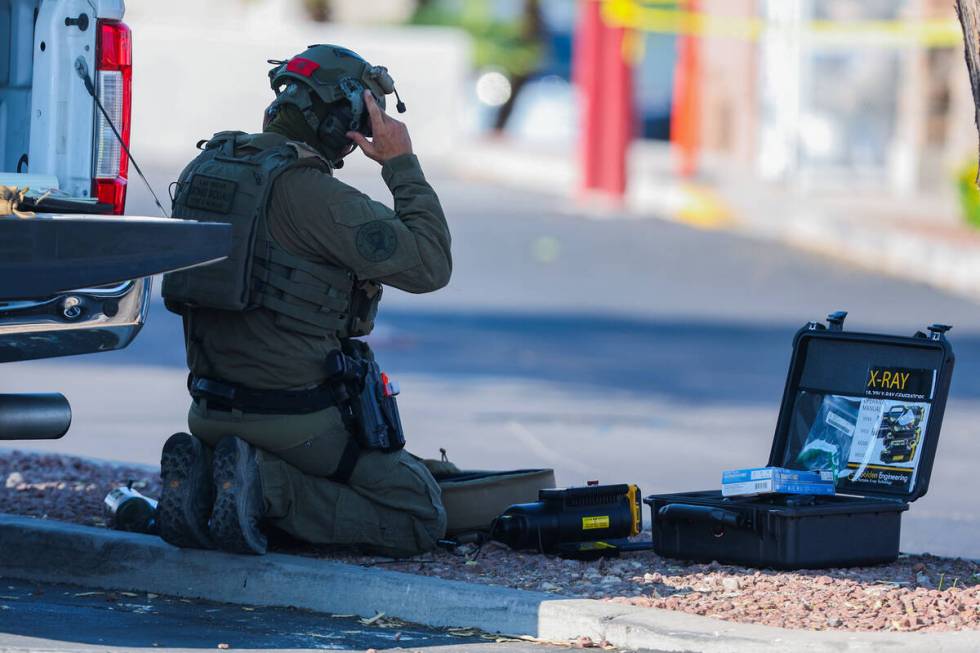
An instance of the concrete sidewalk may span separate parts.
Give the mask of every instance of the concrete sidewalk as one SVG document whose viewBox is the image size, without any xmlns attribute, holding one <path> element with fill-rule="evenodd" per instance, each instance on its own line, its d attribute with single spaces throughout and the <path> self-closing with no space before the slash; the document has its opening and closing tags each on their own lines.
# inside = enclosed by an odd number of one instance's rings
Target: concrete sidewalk
<svg viewBox="0 0 980 653">
<path fill-rule="evenodd" d="M 354 614 L 369 617 L 381 612 L 404 620 L 434 626 L 478 628 L 490 632 L 562 642 L 582 636 L 623 648 L 715 653 L 786 651 L 810 652 L 853 651 L 903 651 L 966 652 L 980 649 L 980 632 L 913 634 L 796 631 L 732 623 L 682 613 L 617 605 L 593 600 L 574 600 L 548 594 L 432 578 L 329 561 L 276 554 L 254 557 L 172 548 L 158 538 L 0 514 L 0 574 L 6 577 L 43 582 L 67 583 L 104 589 L 147 592 L 245 605 L 293 607 L 328 613 Z"/>
<path fill-rule="evenodd" d="M 723 162 L 709 162 L 705 167 L 714 171 L 692 181 L 674 177 L 668 145 L 638 144 L 630 152 L 628 194 L 621 205 L 580 196 L 577 163 L 574 150 L 532 148 L 505 140 L 486 140 L 455 152 L 451 168 L 457 175 L 553 194 L 575 205 L 566 211 L 597 218 L 666 219 L 702 229 L 726 229 L 754 238 L 781 242 L 880 272 L 933 285 L 980 301 L 980 232 L 963 223 L 952 183 L 946 193 L 908 197 L 848 190 L 804 192 L 759 180 L 751 171 L 734 170 Z"/>
</svg>

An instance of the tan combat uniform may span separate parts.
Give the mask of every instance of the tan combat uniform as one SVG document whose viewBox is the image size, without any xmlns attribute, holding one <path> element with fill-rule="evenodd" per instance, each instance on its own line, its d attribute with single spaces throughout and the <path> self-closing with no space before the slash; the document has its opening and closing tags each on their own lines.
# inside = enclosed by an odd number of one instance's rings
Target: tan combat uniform
<svg viewBox="0 0 980 653">
<path fill-rule="evenodd" d="M 260 474 L 268 521 L 297 538 L 313 543 L 362 544 L 380 553 L 398 556 L 411 555 L 431 549 L 444 534 L 446 521 L 439 488 L 426 467 L 408 453 L 362 452 L 347 484 L 326 479 L 335 472 L 349 436 L 336 407 L 300 415 L 253 414 L 208 408 L 205 399 L 192 402 L 188 417 L 190 432 L 213 447 L 224 435 L 237 435 L 260 449 Z M 416 156 L 404 154 L 383 164 L 382 175 L 394 197 L 394 211 L 324 172 L 310 167 L 292 168 L 275 181 L 267 214 L 270 235 L 284 250 L 308 260 L 350 269 L 359 280 L 373 280 L 413 293 L 431 292 L 447 285 L 451 274 L 450 232 L 437 196 L 425 179 Z M 305 389 L 324 383 L 326 355 L 341 345 L 335 336 L 317 337 L 276 327 L 274 314 L 262 308 L 241 313 L 201 308 L 194 311 L 191 335 L 198 346 L 189 349 L 188 364 L 193 374 L 257 389 Z M 277 134 L 260 134 L 242 140 L 262 146 L 283 143 Z"/>
</svg>

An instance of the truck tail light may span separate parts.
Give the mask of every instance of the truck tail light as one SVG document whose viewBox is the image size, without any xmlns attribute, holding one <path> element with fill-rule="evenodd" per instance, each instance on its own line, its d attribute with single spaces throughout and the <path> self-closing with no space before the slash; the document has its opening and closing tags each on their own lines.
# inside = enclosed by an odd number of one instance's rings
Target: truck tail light
<svg viewBox="0 0 980 653">
<path fill-rule="evenodd" d="M 130 140 L 132 94 L 131 89 L 132 64 L 131 31 L 127 25 L 119 21 L 99 20 L 97 28 L 96 77 L 95 82 L 99 100 L 128 149 Z M 124 213 L 125 207 L 129 160 L 113 129 L 101 111 L 96 111 L 94 176 L 92 193 L 100 202 L 112 205 L 112 213 L 119 215 Z"/>
</svg>

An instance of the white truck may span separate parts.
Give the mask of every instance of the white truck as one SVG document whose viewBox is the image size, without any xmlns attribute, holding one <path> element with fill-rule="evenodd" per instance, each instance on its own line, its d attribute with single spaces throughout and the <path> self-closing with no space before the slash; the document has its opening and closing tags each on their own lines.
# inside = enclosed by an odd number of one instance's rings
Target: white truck
<svg viewBox="0 0 980 653">
<path fill-rule="evenodd" d="M 58 189 L 68 196 L 87 200 L 94 198 L 111 207 L 109 213 L 120 214 L 124 212 L 129 162 L 107 120 L 100 113 L 76 69 L 82 64 L 92 77 L 99 98 L 127 146 L 130 130 L 131 84 L 131 31 L 122 21 L 124 10 L 123 0 L 0 0 L 0 184 Z"/>
<path fill-rule="evenodd" d="M 0 363 L 124 348 L 138 334 L 147 313 L 152 274 L 222 259 L 230 248 L 230 226 L 124 215 L 130 163 L 128 149 L 131 116 L 132 34 L 123 21 L 123 0 L 0 0 L 0 190 L 16 200 L 16 210 L 0 216 Z M 60 438 L 70 424 L 70 407 L 62 395 L 0 394 L 0 439 Z"/>
</svg>

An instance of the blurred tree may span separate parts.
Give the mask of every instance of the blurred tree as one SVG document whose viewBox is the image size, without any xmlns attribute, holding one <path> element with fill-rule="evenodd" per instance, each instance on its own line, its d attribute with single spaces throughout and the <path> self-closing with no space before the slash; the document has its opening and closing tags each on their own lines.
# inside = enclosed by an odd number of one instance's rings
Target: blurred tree
<svg viewBox="0 0 980 653">
<path fill-rule="evenodd" d="M 524 0 L 521 11 L 514 20 L 500 20 L 495 14 L 492 0 L 465 0 L 461 2 L 449 2 L 445 0 L 420 0 L 411 22 L 418 25 L 434 25 L 457 26 L 467 31 L 474 39 L 474 67 L 479 68 L 499 68 L 509 77 L 512 88 L 511 97 L 499 108 L 495 121 L 494 129 L 502 130 L 511 114 L 515 100 L 520 90 L 540 67 L 547 32 L 540 5 L 540 0 Z"/>
<path fill-rule="evenodd" d="M 976 180 L 978 176 L 978 161 L 970 161 L 961 166 L 957 171 L 956 180 L 962 214 L 967 223 L 976 228 L 980 228 L 980 191 L 977 186 Z"/>
<path fill-rule="evenodd" d="M 958 16 L 962 26 L 964 36 L 965 56 L 970 79 L 973 96 L 976 106 L 975 121 L 980 131 L 980 0 L 957 0 L 956 5 Z M 980 177 L 975 176 L 975 182 L 980 181 Z"/>
<path fill-rule="evenodd" d="M 329 22 L 331 18 L 331 13 L 330 0 L 301 0 L 309 18 L 316 22 Z"/>
<path fill-rule="evenodd" d="M 535 59 L 533 69 L 528 69 L 520 73 L 511 74 L 512 92 L 505 104 L 500 107 L 495 120 L 494 129 L 499 132 L 503 130 L 512 112 L 517 97 L 520 91 L 538 69 L 546 36 L 546 30 L 539 0 L 525 0 L 524 7 L 520 23 L 520 42 L 533 48 Z"/>
</svg>

